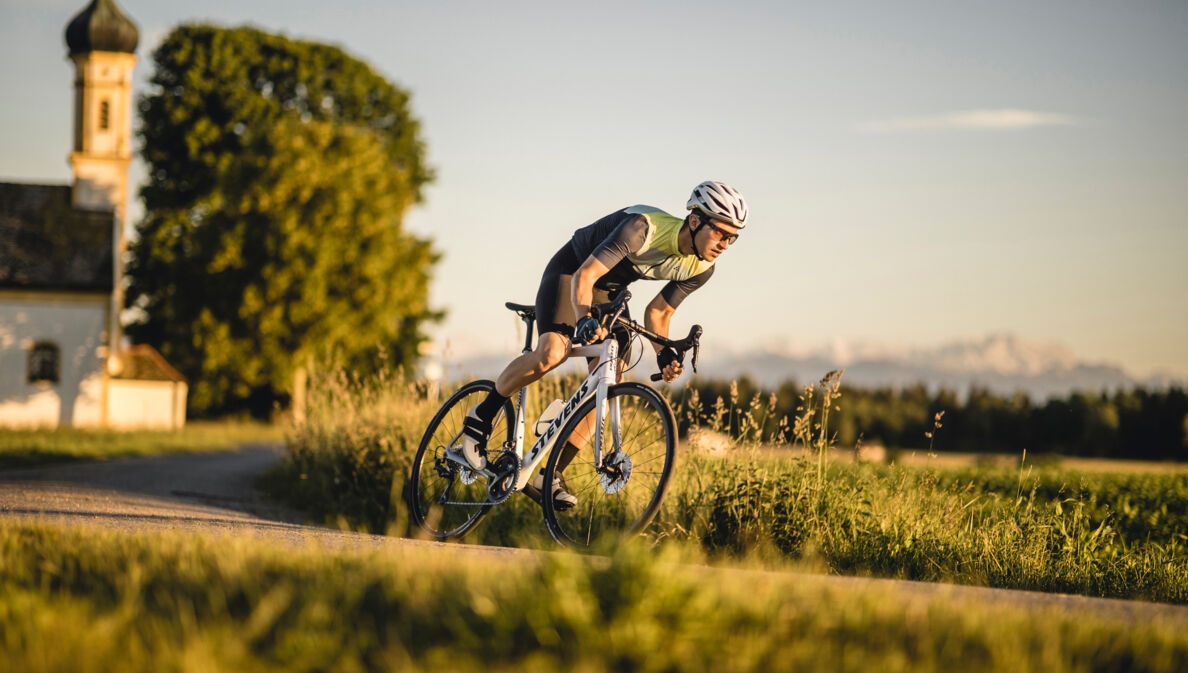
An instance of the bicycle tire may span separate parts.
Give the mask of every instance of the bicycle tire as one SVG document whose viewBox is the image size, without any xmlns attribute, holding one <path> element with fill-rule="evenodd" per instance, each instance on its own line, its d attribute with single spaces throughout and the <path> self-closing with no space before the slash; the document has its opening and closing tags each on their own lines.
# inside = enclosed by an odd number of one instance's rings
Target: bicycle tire
<svg viewBox="0 0 1188 673">
<path fill-rule="evenodd" d="M 487 478 L 470 472 L 471 484 L 463 483 L 464 468 L 450 461 L 437 462 L 443 457 L 446 444 L 460 437 L 462 420 L 473 405 L 481 402 L 495 386 L 491 380 L 476 380 L 461 387 L 444 402 L 426 428 L 410 469 L 407 500 L 411 519 L 417 527 L 439 541 L 460 539 L 484 518 L 493 506 L 480 504 L 487 501 Z M 509 444 L 512 422 L 515 417 L 514 406 L 509 399 L 493 422 L 493 429 L 487 450 L 504 450 Z M 447 471 L 448 477 L 438 473 L 439 466 Z"/>
<path fill-rule="evenodd" d="M 594 431 L 590 432 L 588 439 L 580 442 L 578 453 L 562 473 L 568 491 L 579 499 L 577 505 L 569 509 L 560 509 L 554 505 L 549 486 L 555 477 L 562 451 L 556 449 L 563 446 L 586 417 L 593 412 L 596 400 L 592 397 L 583 404 L 560 432 L 544 470 L 545 492 L 541 498 L 546 524 L 552 537 L 564 546 L 587 551 L 600 541 L 612 539 L 616 540 L 642 532 L 652 521 L 664 498 L 676 459 L 676 422 L 670 407 L 657 391 L 636 381 L 609 386 L 607 399 L 619 401 L 621 421 L 622 453 L 629 457 L 631 474 L 619 484 L 617 480 L 604 481 L 593 460 Z M 603 456 L 614 452 L 609 412 L 604 423 Z M 616 487 L 620 488 L 616 493 L 607 492 Z"/>
</svg>

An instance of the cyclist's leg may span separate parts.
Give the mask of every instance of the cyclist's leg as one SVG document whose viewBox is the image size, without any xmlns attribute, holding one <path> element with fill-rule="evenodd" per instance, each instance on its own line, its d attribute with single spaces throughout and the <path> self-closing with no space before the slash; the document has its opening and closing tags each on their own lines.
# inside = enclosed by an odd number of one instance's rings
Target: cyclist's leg
<svg viewBox="0 0 1188 673">
<path fill-rule="evenodd" d="M 485 463 L 481 450 L 486 446 L 493 418 L 500 408 L 523 387 L 541 378 L 544 374 L 560 365 L 568 358 L 569 338 L 554 331 L 541 334 L 536 349 L 518 357 L 510 363 L 499 376 L 495 385 L 482 401 L 470 408 L 463 425 L 464 435 L 462 452 L 474 470 L 482 469 Z"/>
<path fill-rule="evenodd" d="M 474 407 L 469 414 L 474 432 L 468 433 L 463 452 L 477 453 L 474 447 L 483 443 L 483 431 L 505 400 L 517 393 L 523 387 L 537 380 L 567 359 L 574 322 L 572 304 L 569 297 L 572 274 L 580 264 L 568 241 L 550 260 L 543 272 L 535 303 L 536 322 L 539 338 L 535 349 L 516 358 L 507 365 L 496 381 L 496 385 L 483 401 Z"/>
<path fill-rule="evenodd" d="M 501 396 L 510 397 L 527 385 L 534 382 L 561 364 L 569 357 L 570 339 L 559 332 L 551 331 L 542 333 L 535 349 L 514 359 L 497 378 L 496 388 Z"/>
</svg>

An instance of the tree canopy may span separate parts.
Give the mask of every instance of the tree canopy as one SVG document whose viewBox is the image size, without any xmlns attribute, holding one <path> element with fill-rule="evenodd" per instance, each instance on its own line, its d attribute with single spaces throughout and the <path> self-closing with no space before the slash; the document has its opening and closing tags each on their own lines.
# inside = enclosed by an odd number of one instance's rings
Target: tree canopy
<svg viewBox="0 0 1188 673">
<path fill-rule="evenodd" d="M 153 54 L 152 90 L 140 99 L 142 155 L 148 165 L 148 183 L 141 189 L 146 211 L 130 249 L 128 303 L 142 312 L 128 330 L 133 339 L 155 345 L 191 382 L 190 407 L 200 413 L 245 405 L 265 410 L 289 392 L 294 372 L 312 359 L 334 357 L 359 367 L 380 357 L 400 365 L 413 361 L 425 322 L 441 318 L 428 304 L 429 274 L 438 257 L 429 241 L 408 234 L 401 225 L 404 212 L 422 197 L 422 187 L 432 179 L 416 119 L 410 114 L 407 93 L 337 47 L 267 34 L 256 29 L 187 25 L 173 30 Z"/>
</svg>

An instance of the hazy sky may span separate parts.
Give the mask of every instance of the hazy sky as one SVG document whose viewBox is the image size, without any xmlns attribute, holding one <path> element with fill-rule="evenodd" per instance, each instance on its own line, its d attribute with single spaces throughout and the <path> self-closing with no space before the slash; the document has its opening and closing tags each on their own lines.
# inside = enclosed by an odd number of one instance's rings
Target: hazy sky
<svg viewBox="0 0 1188 673">
<path fill-rule="evenodd" d="M 144 93 L 154 47 L 175 24 L 198 20 L 243 24 L 338 44 L 410 91 L 439 178 L 407 223 L 433 240 L 445 256 L 435 275 L 434 301 L 451 314 L 437 334 L 457 351 L 516 351 L 515 328 L 503 301 L 532 302 L 543 265 L 575 229 L 623 206 L 644 203 L 681 213 L 690 188 L 703 179 L 726 180 L 747 196 L 753 217 L 742 239 L 721 259 L 713 281 L 685 301 L 674 319 L 674 333 L 700 322 L 710 340 L 740 345 L 780 342 L 811 346 L 839 339 L 926 345 L 1010 330 L 1026 340 L 1063 342 L 1085 360 L 1114 362 L 1141 376 L 1158 369 L 1188 374 L 1188 2 L 1015 1 L 857 2 L 379 2 L 117 0 L 140 28 L 138 93 Z M 63 36 L 65 26 L 86 0 L 0 0 L 0 180 L 68 182 L 72 75 Z M 641 282 L 633 286 L 637 313 L 661 285 Z"/>
</svg>

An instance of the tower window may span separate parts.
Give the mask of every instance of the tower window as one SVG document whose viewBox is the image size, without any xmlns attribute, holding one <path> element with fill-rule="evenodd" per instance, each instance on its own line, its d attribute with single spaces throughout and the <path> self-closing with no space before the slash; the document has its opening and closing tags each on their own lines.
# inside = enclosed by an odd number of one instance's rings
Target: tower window
<svg viewBox="0 0 1188 673">
<path fill-rule="evenodd" d="M 99 130 L 108 130 L 110 119 L 110 110 L 109 101 L 104 101 L 100 102 L 99 111 Z"/>
<path fill-rule="evenodd" d="M 56 383 L 60 381 L 60 348 L 56 343 L 43 341 L 35 343 L 29 352 L 28 361 L 28 371 L 27 378 L 29 383 L 47 382 Z"/>
</svg>

